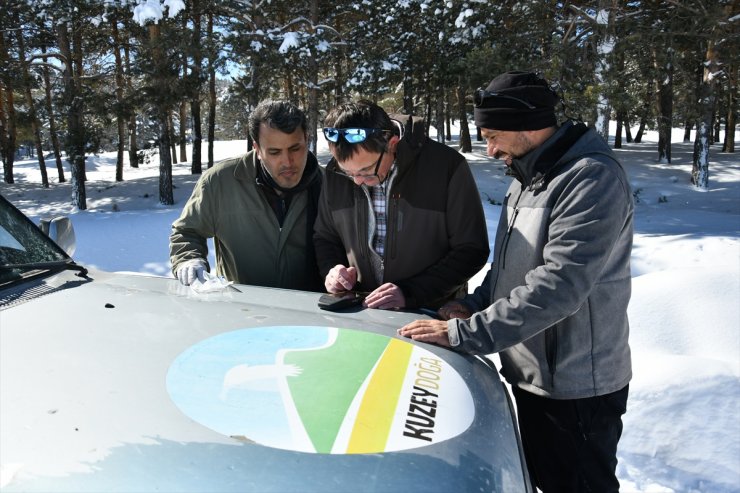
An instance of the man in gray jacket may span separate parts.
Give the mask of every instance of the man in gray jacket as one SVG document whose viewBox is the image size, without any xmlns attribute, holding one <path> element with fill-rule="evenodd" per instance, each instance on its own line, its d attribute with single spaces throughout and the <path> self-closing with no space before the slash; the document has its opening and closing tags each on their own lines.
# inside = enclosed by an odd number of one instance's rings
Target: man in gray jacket
<svg viewBox="0 0 740 493">
<path fill-rule="evenodd" d="M 170 255 L 173 273 L 185 286 L 204 279 L 209 270 L 207 238 L 214 238 L 217 273 L 234 282 L 273 287 L 320 291 L 322 287 L 312 243 L 313 225 L 317 214 L 322 174 L 315 157 L 308 149 L 306 117 L 299 108 L 286 101 L 262 101 L 249 117 L 249 130 L 255 149 L 243 156 L 219 163 L 204 173 L 196 185 L 179 218 L 173 223 L 170 238 Z"/>
<path fill-rule="evenodd" d="M 443 320 L 418 320 L 398 330 L 401 335 L 475 354 L 499 353 L 504 377 L 512 385 L 526 458 L 534 484 L 544 492 L 614 492 L 620 488 L 615 474 L 617 445 L 621 434 L 631 372 L 627 311 L 631 288 L 630 260 L 633 231 L 633 200 L 626 173 L 602 138 L 581 123 L 567 122 L 558 128 L 554 111 L 558 99 L 545 81 L 532 73 L 510 72 L 497 77 L 475 96 L 475 120 L 487 142 L 488 154 L 504 161 L 514 179 L 507 194 L 496 236 L 493 263 L 482 285 L 472 294 L 443 306 L 438 312 Z"/>
</svg>

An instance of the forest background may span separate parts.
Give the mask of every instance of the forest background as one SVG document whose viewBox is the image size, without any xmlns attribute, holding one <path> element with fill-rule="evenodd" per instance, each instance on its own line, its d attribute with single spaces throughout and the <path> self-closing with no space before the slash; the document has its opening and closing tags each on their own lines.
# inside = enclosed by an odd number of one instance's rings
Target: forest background
<svg viewBox="0 0 740 493">
<path fill-rule="evenodd" d="M 71 203 L 86 210 L 85 173 L 86 154 L 117 150 L 116 182 L 125 180 L 124 162 L 133 167 L 146 160 L 159 160 L 159 203 L 173 205 L 172 163 L 189 160 L 193 175 L 213 165 L 213 141 L 248 138 L 246 122 L 251 109 L 263 98 L 287 98 L 307 110 L 311 149 L 316 149 L 317 130 L 328 107 L 362 96 L 376 101 L 391 112 L 421 115 L 438 130 L 438 140 L 451 141 L 451 122 L 470 119 L 474 89 L 485 86 L 495 75 L 510 70 L 533 70 L 547 78 L 563 99 L 560 118 L 579 117 L 607 138 L 610 119 L 618 124 L 614 146 L 622 146 L 622 139 L 639 142 L 645 129 L 659 131 L 655 162 L 671 163 L 671 128 L 696 129 L 691 183 L 700 188 L 709 187 L 709 151 L 734 152 L 738 93 L 740 0 L 603 0 L 581 1 L 529 0 L 336 0 L 332 2 L 311 0 L 0 0 L 0 155 L 5 183 L 14 183 L 13 160 L 37 156 L 41 172 L 40 188 L 71 180 Z M 459 150 L 469 153 L 472 141 L 465 124 L 460 126 Z M 71 178 L 64 175 L 63 158 L 70 162 Z M 629 127 L 639 127 L 634 137 Z"/>
</svg>

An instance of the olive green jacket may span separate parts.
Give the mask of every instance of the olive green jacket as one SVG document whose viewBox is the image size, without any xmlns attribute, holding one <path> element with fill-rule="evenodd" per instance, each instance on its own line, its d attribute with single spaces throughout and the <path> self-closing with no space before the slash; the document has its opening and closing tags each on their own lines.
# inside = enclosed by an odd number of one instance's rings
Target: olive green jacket
<svg viewBox="0 0 740 493">
<path fill-rule="evenodd" d="M 205 172 L 196 185 L 179 218 L 173 223 L 170 238 L 170 256 L 173 274 L 184 261 L 198 258 L 207 261 L 208 253 L 207 238 L 214 239 L 217 274 L 237 283 L 304 290 L 321 290 L 323 285 L 319 277 L 313 248 L 307 248 L 307 239 L 311 238 L 312 225 L 307 225 L 309 196 L 311 187 L 295 194 L 292 198 L 282 229 L 274 212 L 257 182 L 257 160 L 255 151 L 251 151 L 246 155 L 221 162 Z M 322 172 L 313 154 L 309 153 L 308 160 L 301 184 L 321 179 Z"/>
</svg>

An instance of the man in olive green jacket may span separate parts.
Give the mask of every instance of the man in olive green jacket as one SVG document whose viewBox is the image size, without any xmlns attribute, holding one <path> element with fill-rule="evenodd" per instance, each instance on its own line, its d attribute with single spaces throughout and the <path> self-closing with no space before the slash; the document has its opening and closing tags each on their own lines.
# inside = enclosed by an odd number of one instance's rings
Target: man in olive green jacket
<svg viewBox="0 0 740 493">
<path fill-rule="evenodd" d="M 250 114 L 249 131 L 254 143 L 254 150 L 243 156 L 222 162 L 205 172 L 196 185 L 179 218 L 173 223 L 170 238 L 170 256 L 173 272 L 183 285 L 204 281 L 209 270 L 207 238 L 214 238 L 217 274 L 237 283 L 318 291 L 322 288 L 311 240 L 320 192 L 322 172 L 314 155 L 308 151 L 306 118 L 303 113 L 291 103 L 280 101 L 264 101 Z"/>
</svg>

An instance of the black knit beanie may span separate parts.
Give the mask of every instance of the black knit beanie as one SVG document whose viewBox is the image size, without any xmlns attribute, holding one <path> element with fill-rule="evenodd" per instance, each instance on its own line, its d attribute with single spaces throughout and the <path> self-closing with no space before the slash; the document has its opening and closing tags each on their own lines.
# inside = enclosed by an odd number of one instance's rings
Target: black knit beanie
<svg viewBox="0 0 740 493">
<path fill-rule="evenodd" d="M 557 122 L 554 109 L 559 99 L 545 80 L 530 72 L 512 71 L 500 75 L 493 79 L 483 92 L 475 95 L 474 119 L 476 126 L 486 129 L 516 131 L 535 130 L 556 126 Z"/>
</svg>

